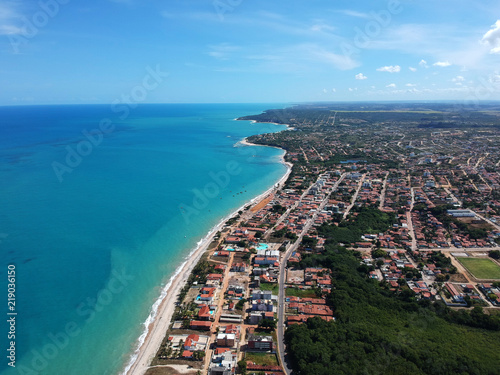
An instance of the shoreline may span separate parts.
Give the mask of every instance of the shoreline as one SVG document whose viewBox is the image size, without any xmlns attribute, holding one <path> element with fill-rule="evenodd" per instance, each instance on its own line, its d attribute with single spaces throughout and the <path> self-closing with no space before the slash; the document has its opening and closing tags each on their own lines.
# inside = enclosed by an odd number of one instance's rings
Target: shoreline
<svg viewBox="0 0 500 375">
<path fill-rule="evenodd" d="M 122 375 L 142 375 L 146 373 L 162 342 L 171 323 L 171 320 L 175 310 L 177 300 L 177 296 L 186 283 L 193 269 L 212 242 L 215 234 L 223 229 L 227 225 L 227 221 L 237 215 L 239 211 L 247 212 L 253 206 L 265 198 L 270 194 L 281 189 L 291 173 L 293 164 L 285 161 L 286 150 L 278 147 L 254 144 L 247 141 L 247 137 L 237 143 L 246 146 L 251 146 L 272 147 L 285 151 L 280 158 L 280 163 L 284 165 L 287 169 L 284 175 L 268 189 L 264 192 L 246 202 L 240 207 L 220 221 L 217 225 L 210 229 L 206 236 L 201 239 L 193 250 L 187 255 L 186 259 L 175 271 L 163 289 L 160 295 L 153 305 L 150 313 L 144 324 L 146 328 L 139 338 L 137 346 L 124 368 L 120 373 Z M 248 210 L 244 209 L 248 206 Z"/>
</svg>

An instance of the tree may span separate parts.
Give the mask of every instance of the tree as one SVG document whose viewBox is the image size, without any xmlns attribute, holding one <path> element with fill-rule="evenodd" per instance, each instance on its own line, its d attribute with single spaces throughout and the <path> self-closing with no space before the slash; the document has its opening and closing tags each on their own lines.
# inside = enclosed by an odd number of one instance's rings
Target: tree
<svg viewBox="0 0 500 375">
<path fill-rule="evenodd" d="M 492 251 L 488 251 L 490 252 L 488 253 L 491 258 L 496 259 L 500 259 L 500 250 L 490 250 Z"/>
<path fill-rule="evenodd" d="M 371 251 L 372 256 L 374 259 L 386 257 L 387 255 L 387 254 L 384 250 L 378 249 Z"/>
<path fill-rule="evenodd" d="M 242 299 L 238 301 L 239 302 L 235 305 L 235 309 L 238 310 L 242 310 L 244 306 L 244 304 L 247 300 L 244 298 L 242 298 Z"/>
<path fill-rule="evenodd" d="M 237 363 L 240 373 L 244 375 L 245 375 L 247 371 L 247 364 L 245 360 L 241 360 Z"/>
<path fill-rule="evenodd" d="M 276 319 L 267 318 L 265 318 L 259 322 L 258 326 L 265 329 L 272 330 L 276 329 L 277 324 L 275 320 Z"/>
</svg>

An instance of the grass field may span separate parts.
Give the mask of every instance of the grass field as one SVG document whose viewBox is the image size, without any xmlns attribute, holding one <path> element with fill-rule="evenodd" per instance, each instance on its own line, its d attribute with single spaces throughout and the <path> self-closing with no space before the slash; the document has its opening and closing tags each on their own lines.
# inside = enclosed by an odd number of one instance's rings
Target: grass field
<svg viewBox="0 0 500 375">
<path fill-rule="evenodd" d="M 303 290 L 296 288 L 286 288 L 285 291 L 285 295 L 289 297 L 292 296 L 302 298 L 317 298 L 317 296 L 314 290 L 310 289 Z"/>
<path fill-rule="evenodd" d="M 279 365 L 275 354 L 263 353 L 259 353 L 247 352 L 245 357 L 245 361 L 250 361 L 256 364 L 256 365 L 269 366 L 277 366 Z"/>
<path fill-rule="evenodd" d="M 279 285 L 276 283 L 268 283 L 262 282 L 260 285 L 260 290 L 267 291 L 271 291 L 273 295 L 278 295 L 279 291 Z"/>
<path fill-rule="evenodd" d="M 500 279 L 500 267 L 495 263 L 491 260 L 486 258 L 474 258 L 469 257 L 465 258 L 457 258 L 476 278 L 481 279 Z"/>
</svg>

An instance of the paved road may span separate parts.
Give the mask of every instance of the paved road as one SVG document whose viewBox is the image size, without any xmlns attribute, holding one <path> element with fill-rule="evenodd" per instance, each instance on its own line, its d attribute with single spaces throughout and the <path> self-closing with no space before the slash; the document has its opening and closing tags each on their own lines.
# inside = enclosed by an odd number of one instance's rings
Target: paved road
<svg viewBox="0 0 500 375">
<path fill-rule="evenodd" d="M 297 250 L 304 236 L 308 233 L 314 222 L 318 213 L 322 211 L 324 207 L 328 202 L 330 194 L 337 189 L 339 185 L 345 177 L 346 174 L 343 174 L 328 193 L 316 211 L 307 221 L 302 231 L 297 239 L 286 251 L 280 263 L 279 282 L 278 313 L 277 338 L 278 344 L 278 351 L 281 363 L 284 370 L 287 375 L 291 374 L 291 370 L 285 356 L 284 334 L 285 326 L 285 297 L 286 267 L 288 260 L 293 252 Z M 309 189 L 301 195 L 301 200 L 308 193 Z"/>
<path fill-rule="evenodd" d="M 354 206 L 358 195 L 360 190 L 361 190 L 363 182 L 364 181 L 367 174 L 366 172 L 365 174 L 363 174 L 360 180 L 357 188 L 355 193 L 352 198 L 351 203 L 347 208 L 344 213 L 343 215 L 343 219 L 347 219 L 346 218 L 350 211 Z"/>
<path fill-rule="evenodd" d="M 382 210 L 384 206 L 385 201 L 386 189 L 389 172 L 386 172 L 386 174 L 383 183 L 381 192 L 380 197 L 379 209 Z"/>
</svg>

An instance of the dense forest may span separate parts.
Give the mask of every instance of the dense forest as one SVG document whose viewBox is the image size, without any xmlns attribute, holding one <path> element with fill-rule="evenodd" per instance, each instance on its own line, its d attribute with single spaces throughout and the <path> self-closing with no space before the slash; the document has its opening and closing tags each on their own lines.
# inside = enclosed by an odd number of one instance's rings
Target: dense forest
<svg viewBox="0 0 500 375">
<path fill-rule="evenodd" d="M 365 271 L 360 265 L 359 254 L 330 244 L 325 253 L 306 255 L 303 261 L 310 265 L 324 266 L 332 269 L 332 292 L 328 297 L 328 302 L 333 308 L 336 321 L 326 322 L 318 318 L 309 319 L 305 324 L 291 326 L 285 333 L 286 344 L 295 373 L 303 375 L 342 374 L 472 374 L 483 375 L 500 373 L 500 317 L 484 314 L 481 308 L 477 307 L 470 311 L 453 311 L 441 303 L 431 303 L 427 301 L 416 301 L 410 289 L 397 293 L 390 290 L 384 283 L 367 278 Z"/>
<path fill-rule="evenodd" d="M 351 214 L 347 219 L 340 222 L 338 226 L 330 224 L 324 224 L 317 229 L 318 233 L 327 239 L 327 243 L 331 243 L 336 244 L 340 243 L 349 244 L 361 241 L 361 236 L 370 233 L 374 234 L 388 230 L 396 221 L 395 215 L 391 213 L 385 213 L 373 207 L 361 207 L 363 208 L 354 207 Z"/>
</svg>

